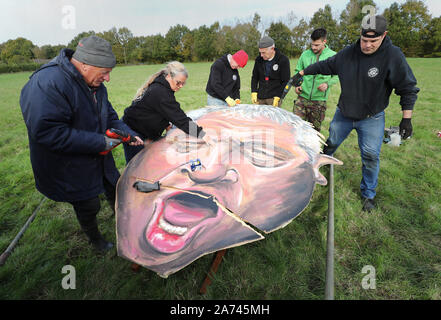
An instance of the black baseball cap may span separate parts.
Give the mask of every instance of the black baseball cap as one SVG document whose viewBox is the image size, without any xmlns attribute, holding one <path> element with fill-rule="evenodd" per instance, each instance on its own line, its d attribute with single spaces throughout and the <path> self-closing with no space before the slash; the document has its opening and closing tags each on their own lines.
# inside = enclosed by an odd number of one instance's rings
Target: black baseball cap
<svg viewBox="0 0 441 320">
<path fill-rule="evenodd" d="M 362 36 L 369 38 L 375 38 L 383 35 L 384 33 L 387 29 L 387 21 L 385 17 L 381 15 L 378 15 L 374 16 L 375 20 L 371 22 L 372 17 L 369 17 L 365 23 L 363 20 L 362 26 L 362 30 L 361 32 Z M 368 35 L 369 31 L 375 33 L 372 35 Z"/>
</svg>

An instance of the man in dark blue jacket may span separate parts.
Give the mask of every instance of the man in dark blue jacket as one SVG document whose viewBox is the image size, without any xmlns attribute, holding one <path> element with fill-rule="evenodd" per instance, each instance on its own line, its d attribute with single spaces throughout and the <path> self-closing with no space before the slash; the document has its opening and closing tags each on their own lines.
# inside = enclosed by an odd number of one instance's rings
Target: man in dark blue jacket
<svg viewBox="0 0 441 320">
<path fill-rule="evenodd" d="M 413 108 L 416 101 L 419 90 L 416 86 L 416 80 L 400 48 L 393 45 L 387 34 L 387 20 L 382 16 L 376 15 L 374 23 L 374 18 L 369 18 L 366 25 L 362 26 L 360 39 L 354 44 L 345 48 L 329 59 L 314 64 L 299 72 L 295 77 L 314 74 L 335 75 L 339 76 L 341 88 L 341 93 L 336 111 L 329 130 L 330 134 L 324 150 L 325 154 L 332 155 L 353 129 L 357 131 L 362 163 L 362 179 L 360 187 L 363 204 L 363 210 L 369 212 L 376 207 L 375 200 L 380 164 L 379 156 L 384 134 L 385 119 L 384 110 L 388 105 L 392 89 L 399 96 L 403 116 L 399 126 L 402 138 L 406 139 L 412 135 L 411 117 Z"/>
<path fill-rule="evenodd" d="M 96 216 L 100 209 L 99 194 L 104 192 L 110 204 L 114 208 L 116 183 L 120 176 L 111 153 L 100 155 L 102 151 L 110 150 L 120 140 L 110 139 L 104 134 L 107 129 L 114 128 L 128 132 L 137 138 L 133 145 L 144 144 L 136 133 L 119 120 L 116 112 L 108 100 L 107 91 L 102 82 L 110 80 L 110 73 L 116 62 L 109 43 L 100 37 L 92 36 L 80 40 L 75 52 L 69 49 L 62 49 L 57 57 L 31 75 L 30 79 L 22 90 L 20 100 L 21 109 L 28 131 L 30 155 L 36 186 L 39 191 L 52 200 L 71 203 L 82 228 L 95 248 L 101 251 L 109 250 L 113 245 L 102 237 L 98 229 Z"/>
</svg>

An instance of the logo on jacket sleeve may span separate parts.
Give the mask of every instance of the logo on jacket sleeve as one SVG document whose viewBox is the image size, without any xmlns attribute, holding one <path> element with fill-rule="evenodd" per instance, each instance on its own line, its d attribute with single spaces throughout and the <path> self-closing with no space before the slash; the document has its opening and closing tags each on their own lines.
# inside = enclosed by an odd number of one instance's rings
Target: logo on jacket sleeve
<svg viewBox="0 0 441 320">
<path fill-rule="evenodd" d="M 232 77 L 232 78 L 235 82 L 237 80 L 237 76 L 234 74 Z"/>
<path fill-rule="evenodd" d="M 368 75 L 371 79 L 372 78 L 376 77 L 379 73 L 379 69 L 376 67 L 372 67 L 370 70 L 369 68 Z"/>
<path fill-rule="evenodd" d="M 279 67 L 278 64 L 274 64 L 273 66 L 273 70 L 276 71 L 277 71 Z"/>
</svg>

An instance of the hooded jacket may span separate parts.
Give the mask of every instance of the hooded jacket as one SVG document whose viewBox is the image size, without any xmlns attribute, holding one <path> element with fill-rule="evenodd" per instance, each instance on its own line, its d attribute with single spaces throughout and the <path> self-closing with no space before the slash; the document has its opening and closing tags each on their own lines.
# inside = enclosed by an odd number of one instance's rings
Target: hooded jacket
<svg viewBox="0 0 441 320">
<path fill-rule="evenodd" d="M 356 43 L 345 48 L 329 59 L 313 64 L 304 70 L 305 75 L 319 74 L 330 75 L 339 75 L 341 90 L 338 106 L 344 116 L 351 119 L 360 120 L 374 115 L 382 111 L 388 106 L 390 96 L 393 89 L 400 98 L 400 104 L 403 110 L 412 110 L 416 101 L 419 90 L 416 86 L 417 83 L 412 71 L 408 64 L 404 55 L 400 49 L 392 44 L 390 38 L 386 36 L 378 50 L 371 55 L 367 55 L 362 52 L 360 46 L 360 38 Z"/>
<path fill-rule="evenodd" d="M 239 73 L 237 69 L 232 69 L 229 62 L 227 53 L 226 54 L 214 62 L 211 67 L 208 81 L 206 87 L 206 91 L 209 95 L 213 97 L 224 101 L 227 97 L 231 97 L 233 99 L 240 99 L 240 77 Z"/>
<path fill-rule="evenodd" d="M 274 58 L 270 61 L 265 61 L 260 55 L 256 58 L 252 74 L 251 85 L 251 92 L 258 92 L 258 99 L 270 99 L 276 97 L 281 97 L 284 89 L 290 78 L 290 60 L 276 48 Z"/>
<path fill-rule="evenodd" d="M 104 135 L 106 129 L 111 128 L 119 129 L 134 135 L 138 135 L 119 120 L 116 112 L 108 100 L 107 91 L 103 84 L 94 90 L 90 89 L 79 72 L 70 61 L 74 51 L 69 49 L 62 49 L 58 56 L 31 75 L 29 80 L 22 89 L 20 99 L 20 105 L 28 133 L 31 162 L 37 189 L 46 196 L 55 201 L 77 201 L 91 199 L 104 192 L 103 181 L 104 176 L 111 184 L 116 185 L 119 175 L 111 152 L 104 156 L 99 154 L 106 146 Z"/>
<path fill-rule="evenodd" d="M 153 81 L 141 96 L 133 101 L 131 105 L 124 112 L 123 121 L 134 130 L 139 133 L 145 138 L 156 140 L 160 138 L 164 130 L 169 126 L 170 122 L 178 128 L 188 134 L 196 135 L 196 137 L 202 138 L 205 134 L 201 127 L 197 126 L 185 113 L 181 108 L 175 97 L 175 92 L 171 89 L 170 85 L 162 73 Z"/>
<path fill-rule="evenodd" d="M 318 74 L 316 75 L 303 76 L 302 91 L 300 96 L 308 100 L 315 101 L 327 101 L 329 94 L 331 86 L 339 81 L 337 76 L 331 76 Z M 332 50 L 326 45 L 319 57 L 310 49 L 303 52 L 298 61 L 296 67 L 295 73 L 305 69 L 308 66 L 319 61 L 323 61 L 336 54 L 336 52 Z M 323 92 L 317 89 L 323 83 L 328 83 L 328 89 Z"/>
</svg>

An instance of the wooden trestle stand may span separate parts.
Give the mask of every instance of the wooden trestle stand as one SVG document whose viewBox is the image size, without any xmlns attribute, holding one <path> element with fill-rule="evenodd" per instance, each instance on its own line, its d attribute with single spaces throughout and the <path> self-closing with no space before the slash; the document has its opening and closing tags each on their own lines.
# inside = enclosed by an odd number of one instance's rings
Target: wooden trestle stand
<svg viewBox="0 0 441 320">
<path fill-rule="evenodd" d="M 205 294 L 208 286 L 211 284 L 211 280 L 214 276 L 222 260 L 222 259 L 226 252 L 226 248 L 217 252 L 215 257 L 208 274 L 207 275 L 200 289 L 200 294 Z"/>
</svg>

